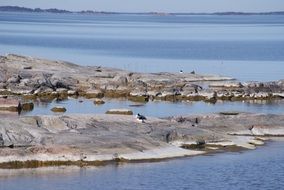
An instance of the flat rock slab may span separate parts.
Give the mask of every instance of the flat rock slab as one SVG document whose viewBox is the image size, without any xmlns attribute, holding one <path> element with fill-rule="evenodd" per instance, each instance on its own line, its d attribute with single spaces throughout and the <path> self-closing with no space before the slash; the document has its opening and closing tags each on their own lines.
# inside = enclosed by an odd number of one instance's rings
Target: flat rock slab
<svg viewBox="0 0 284 190">
<path fill-rule="evenodd" d="M 0 110 L 4 111 L 8 111 L 17 112 L 21 109 L 21 105 L 19 100 L 15 99 L 5 98 L 0 98 Z"/>
<path fill-rule="evenodd" d="M 29 116 L 19 117 L 12 119 L 4 118 L 0 120 L 0 140 L 2 148 L 0 148 L 0 163 L 5 163 L 15 161 L 25 162 L 29 160 L 36 160 L 46 162 L 58 161 L 63 162 L 70 161 L 74 162 L 81 161 L 91 162 L 96 161 L 125 160 L 158 159 L 206 153 L 208 144 L 210 150 L 229 146 L 242 147 L 250 149 L 262 143 L 258 136 L 284 136 L 284 115 L 269 115 L 240 113 L 237 115 L 225 115 L 217 114 L 171 117 L 162 119 L 158 118 L 147 117 L 147 121 L 144 123 L 137 122 L 136 117 L 125 115 L 110 115 L 106 114 L 96 115 L 82 115 L 78 114 L 70 115 L 44 116 Z M 194 147 L 198 146 L 200 142 L 204 142 L 205 150 L 199 150 L 183 148 L 180 147 Z"/>
<path fill-rule="evenodd" d="M 133 115 L 133 111 L 129 109 L 111 109 L 107 111 L 106 114 L 111 114 L 126 115 Z"/>
<path fill-rule="evenodd" d="M 57 107 L 54 107 L 50 110 L 53 112 L 66 112 L 67 111 L 65 107 L 59 106 L 55 106 Z"/>
</svg>

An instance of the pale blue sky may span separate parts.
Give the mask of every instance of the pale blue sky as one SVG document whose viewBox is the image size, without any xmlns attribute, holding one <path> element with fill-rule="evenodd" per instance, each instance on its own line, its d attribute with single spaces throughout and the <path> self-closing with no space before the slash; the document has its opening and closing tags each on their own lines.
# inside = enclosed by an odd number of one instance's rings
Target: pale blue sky
<svg viewBox="0 0 284 190">
<path fill-rule="evenodd" d="M 12 5 L 23 6 L 33 8 L 39 7 L 42 8 L 55 8 L 73 10 L 89 10 L 106 11 L 129 12 L 147 12 L 151 11 L 166 12 L 208 12 L 233 11 L 254 12 L 277 11 L 284 11 L 284 0 L 119 0 L 52 0 L 0 0 L 0 6 L 8 5 Z"/>
</svg>

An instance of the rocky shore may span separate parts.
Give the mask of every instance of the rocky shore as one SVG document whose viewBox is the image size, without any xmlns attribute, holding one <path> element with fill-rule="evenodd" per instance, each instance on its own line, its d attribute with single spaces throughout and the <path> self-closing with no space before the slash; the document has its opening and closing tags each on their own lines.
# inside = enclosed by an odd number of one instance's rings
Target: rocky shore
<svg viewBox="0 0 284 190">
<path fill-rule="evenodd" d="M 266 137 L 284 136 L 284 115 L 270 115 L 239 113 L 223 113 L 217 114 L 172 117 L 168 118 L 148 118 L 145 123 L 137 122 L 136 117 L 125 115 L 72 115 L 50 116 L 31 116 L 19 117 L 16 119 L 5 118 L 0 120 L 0 168 L 6 168 L 37 167 L 41 166 L 58 165 L 99 165 L 111 162 L 152 161 L 161 159 L 196 155 L 225 150 L 253 149 L 257 145 L 261 145 Z"/>
<path fill-rule="evenodd" d="M 98 115 L 62 114 L 54 116 L 11 116 L 10 114 L 2 115 L 0 121 L 0 168 L 15 168 L 66 165 L 101 165 L 110 162 L 122 162 L 153 161 L 170 158 L 196 155 L 227 150 L 253 149 L 269 137 L 284 137 L 284 115 L 271 115 L 231 112 L 226 112 L 215 114 L 161 118 L 147 117 L 146 121 L 142 123 L 137 121 L 131 110 L 124 110 L 113 108 L 105 114 Z M 102 97 L 118 98 L 123 97 L 132 101 L 145 102 L 152 100 L 180 101 L 184 100 L 216 102 L 218 100 L 236 101 L 241 100 L 265 100 L 282 99 L 284 95 L 284 80 L 263 83 L 259 82 L 250 82 L 242 83 L 228 77 L 190 73 L 137 73 L 116 69 L 97 66 L 81 66 L 61 61 L 53 61 L 10 54 L 10 55 L 0 57 L 0 111 L 17 111 L 33 109 L 33 100 L 38 98 L 63 100 L 68 97 L 82 97 L 94 99 L 94 104 L 103 104 Z M 53 111 L 62 113 L 67 110 L 62 107 L 54 107 Z"/>
<path fill-rule="evenodd" d="M 269 82 L 246 82 L 242 83 L 228 77 L 213 75 L 205 75 L 194 73 L 137 73 L 116 69 L 97 66 L 81 66 L 61 61 L 53 61 L 10 54 L 9 55 L 0 57 L 0 95 L 5 96 L 12 96 L 16 95 L 26 99 L 32 99 L 38 97 L 51 98 L 64 98 L 70 96 L 82 96 L 88 98 L 96 98 L 109 97 L 114 98 L 121 97 L 125 97 L 130 100 L 143 102 L 156 99 L 174 101 L 179 100 L 202 101 L 206 101 L 214 103 L 218 100 L 227 100 L 231 101 L 244 100 L 261 100 L 282 99 L 284 96 L 284 80 Z"/>
</svg>

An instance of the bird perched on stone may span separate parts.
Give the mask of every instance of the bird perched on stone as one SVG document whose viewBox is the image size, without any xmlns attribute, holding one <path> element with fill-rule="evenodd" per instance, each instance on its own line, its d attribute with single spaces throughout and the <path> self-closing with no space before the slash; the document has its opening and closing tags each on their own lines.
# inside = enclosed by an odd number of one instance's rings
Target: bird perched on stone
<svg viewBox="0 0 284 190">
<path fill-rule="evenodd" d="M 144 121 L 148 119 L 144 116 L 138 113 L 136 116 L 136 119 L 141 122 L 144 123 L 146 122 Z"/>
</svg>

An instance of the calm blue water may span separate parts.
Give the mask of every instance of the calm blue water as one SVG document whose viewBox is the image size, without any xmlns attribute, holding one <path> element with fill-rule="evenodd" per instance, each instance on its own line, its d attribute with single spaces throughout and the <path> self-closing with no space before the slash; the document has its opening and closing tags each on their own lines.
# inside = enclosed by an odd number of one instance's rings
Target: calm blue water
<svg viewBox="0 0 284 190">
<path fill-rule="evenodd" d="M 68 169 L 55 169 L 48 172 L 40 172 L 33 170 L 22 171 L 12 176 L 0 177 L 0 190 L 21 190 L 23 189 L 36 190 L 40 189 L 45 190 L 61 190 L 65 189 L 74 190 L 82 189 L 89 190 L 93 189 L 108 190 L 140 190 L 144 189 L 153 190 L 160 190 L 169 189 L 173 190 L 202 189 L 229 189 L 236 190 L 243 189 L 258 190 L 262 189 L 268 190 L 283 189 L 284 183 L 284 143 L 274 142 L 252 151 L 246 151 L 242 153 L 231 153 L 219 154 L 211 156 L 201 156 L 154 163 L 129 164 L 114 166 L 113 165 L 99 168 L 91 168 L 74 170 L 68 171 Z"/>
<path fill-rule="evenodd" d="M 92 101 L 85 99 L 82 103 L 77 99 L 71 99 L 64 101 L 53 101 L 49 103 L 35 102 L 35 108 L 30 112 L 22 113 L 22 115 L 48 115 L 57 114 L 59 113 L 54 113 L 50 110 L 55 106 L 64 106 L 67 110 L 65 114 L 81 113 L 82 114 L 93 114 L 97 113 L 104 114 L 107 110 L 115 108 L 123 108 L 130 109 L 135 113 L 133 114 L 141 113 L 148 116 L 159 117 L 164 117 L 180 115 L 200 114 L 207 113 L 212 113 L 229 111 L 250 112 L 257 113 L 280 114 L 284 114 L 284 101 L 274 101 L 270 102 L 264 101 L 228 102 L 230 101 L 223 102 L 219 101 L 215 104 L 213 104 L 202 102 L 173 102 L 157 101 L 149 102 L 145 104 L 139 104 L 140 106 L 132 106 L 138 104 L 133 102 L 124 100 L 120 100 L 106 99 L 106 103 L 102 105 L 94 105 Z"/>
<path fill-rule="evenodd" d="M 194 70 L 198 73 L 211 73 L 231 76 L 241 80 L 257 80 L 264 81 L 284 79 L 284 16 L 190 16 L 164 16 L 130 15 L 88 15 L 66 14 L 41 14 L 19 13 L 0 13 L 0 54 L 15 53 L 53 59 L 58 59 L 70 61 L 83 65 L 100 65 L 144 72 L 177 71 L 181 70 L 190 71 Z"/>
<path fill-rule="evenodd" d="M 243 81 L 252 80 L 266 81 L 284 79 L 284 16 L 162 16 L 128 15 L 97 15 L 51 14 L 7 13 L 0 13 L 0 54 L 13 53 L 35 56 L 50 59 L 59 59 L 73 62 L 83 65 L 99 65 L 119 68 L 142 72 L 156 72 L 167 71 L 176 72 L 180 70 L 189 71 L 194 70 L 198 73 L 210 73 L 231 76 Z M 0 190 L 37 189 L 55 190 L 68 189 L 72 190 L 89 189 L 214 189 L 283 189 L 284 183 L 284 143 L 275 142 L 256 150 L 239 153 L 231 153 L 180 159 L 156 163 L 132 164 L 83 169 L 73 171 L 58 169 L 53 169 L 46 173 L 42 173 L 37 170 L 30 170 L 10 178 L 0 169 Z M 283 102 L 219 102 L 214 105 L 201 102 L 188 103 L 150 102 L 141 107 L 131 107 L 132 102 L 115 100 L 108 100 L 105 105 L 95 106 L 91 101 L 85 100 L 81 104 L 76 99 L 67 101 L 48 103 L 38 103 L 32 112 L 24 113 L 25 115 L 46 114 L 51 114 L 50 109 L 55 105 L 64 105 L 67 109 L 67 113 L 102 113 L 111 108 L 130 108 L 136 113 L 161 117 L 173 115 L 178 115 L 227 111 L 242 111 L 264 113 L 283 113 L 284 109 Z"/>
</svg>

